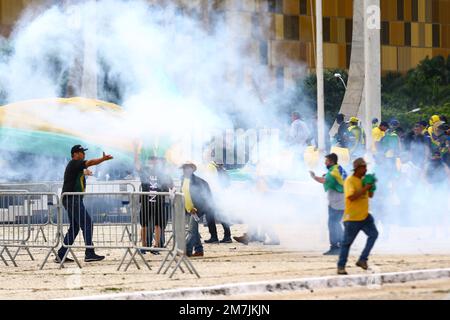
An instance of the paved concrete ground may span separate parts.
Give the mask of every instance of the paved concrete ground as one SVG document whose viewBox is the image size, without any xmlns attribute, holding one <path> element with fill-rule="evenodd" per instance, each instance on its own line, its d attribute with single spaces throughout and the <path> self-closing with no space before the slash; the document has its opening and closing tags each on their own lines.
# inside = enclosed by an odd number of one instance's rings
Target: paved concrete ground
<svg viewBox="0 0 450 320">
<path fill-rule="evenodd" d="M 254 243 L 246 246 L 237 243 L 214 245 L 205 245 L 206 257 L 193 259 L 193 263 L 201 275 L 201 280 L 192 275 L 177 273 L 173 280 L 164 275 L 157 275 L 156 271 L 163 257 L 149 254 L 145 256 L 153 267 L 152 272 L 145 269 L 138 270 L 133 266 L 126 272 L 116 270 L 123 252 L 119 250 L 97 250 L 107 255 L 107 259 L 103 262 L 88 264 L 82 262 L 83 268 L 79 269 L 74 266 L 59 270 L 56 264 L 50 262 L 43 271 L 39 271 L 38 266 L 44 257 L 45 250 L 33 250 L 37 261 L 30 261 L 24 252 L 18 256 L 19 267 L 7 267 L 0 263 L 0 299 L 46 299 L 78 297 L 112 293 L 158 290 L 202 286 L 210 286 L 231 283 L 336 275 L 336 257 L 322 256 L 322 252 L 326 245 L 326 236 L 319 238 L 308 235 L 304 229 L 302 235 L 308 242 L 310 249 L 289 247 L 290 242 L 285 239 L 288 233 L 280 233 L 283 246 L 266 246 Z M 423 253 L 384 253 L 381 242 L 371 259 L 372 272 L 387 272 L 426 269 L 445 268 L 450 267 L 450 252 L 437 250 L 431 254 Z M 363 289 L 359 291 L 344 289 L 315 296 L 305 293 L 263 297 L 268 298 L 333 298 L 337 297 L 388 298 L 390 294 L 374 290 L 368 291 Z M 448 282 L 442 280 L 431 284 L 423 290 L 429 293 L 415 296 L 419 298 L 435 297 L 441 299 L 440 290 L 444 296 L 448 289 Z M 358 274 L 366 272 L 354 266 L 361 243 L 357 242 L 350 258 L 348 270 L 350 274 Z M 245 231 L 245 226 L 233 226 L 234 235 Z M 408 284 L 403 287 L 393 286 L 394 292 L 402 292 L 408 288 Z M 202 227 L 203 239 L 207 238 L 206 228 Z M 83 257 L 83 252 L 78 252 L 79 257 Z M 315 235 L 318 230 L 311 230 Z"/>
<path fill-rule="evenodd" d="M 450 300 L 450 279 L 439 279 L 441 280 L 418 281 L 399 284 L 392 284 L 369 288 L 363 287 L 325 289 L 306 291 L 279 293 L 268 293 L 256 295 L 239 295 L 226 297 L 226 299 L 261 300 L 328 300 L 344 299 L 349 300 L 374 299 L 381 300 Z"/>
</svg>

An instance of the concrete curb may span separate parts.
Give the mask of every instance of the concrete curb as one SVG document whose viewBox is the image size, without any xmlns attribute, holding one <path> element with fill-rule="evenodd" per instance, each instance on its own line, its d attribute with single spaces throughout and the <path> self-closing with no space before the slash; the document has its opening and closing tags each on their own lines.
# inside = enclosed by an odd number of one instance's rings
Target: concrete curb
<svg viewBox="0 0 450 320">
<path fill-rule="evenodd" d="M 304 278 L 288 280 L 277 280 L 256 282 L 238 283 L 206 287 L 185 288 L 166 290 L 103 295 L 75 298 L 68 299 L 71 300 L 157 300 L 196 299 L 215 298 L 233 295 L 241 295 L 258 294 L 272 292 L 283 292 L 332 288 L 342 288 L 358 286 L 365 286 L 375 288 L 384 284 L 388 284 L 403 283 L 412 281 L 429 280 L 444 278 L 450 278 L 450 268 L 447 269 L 440 269 L 418 270 L 401 272 L 381 273 L 368 274 L 344 276 L 332 276 L 324 277 Z"/>
</svg>

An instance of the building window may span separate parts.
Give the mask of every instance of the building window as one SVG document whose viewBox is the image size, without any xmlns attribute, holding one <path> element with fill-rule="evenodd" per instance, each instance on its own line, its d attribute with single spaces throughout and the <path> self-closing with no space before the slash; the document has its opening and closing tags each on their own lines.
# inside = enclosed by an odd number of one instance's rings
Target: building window
<svg viewBox="0 0 450 320">
<path fill-rule="evenodd" d="M 381 26 L 381 43 L 384 45 L 389 45 L 389 44 L 390 36 L 389 38 L 390 30 L 389 26 L 390 28 L 389 22 L 386 21 L 382 21 Z"/>
<path fill-rule="evenodd" d="M 440 47 L 440 25 L 438 24 L 433 24 L 432 27 L 432 37 L 433 47 Z"/>
<path fill-rule="evenodd" d="M 330 42 L 331 40 L 331 25 L 330 18 L 328 17 L 324 17 L 323 20 L 323 41 L 326 42 Z"/>
<path fill-rule="evenodd" d="M 417 22 L 418 20 L 418 0 L 412 0 L 412 21 Z"/>
<path fill-rule="evenodd" d="M 411 24 L 410 22 L 406 22 L 404 25 L 404 35 L 405 43 L 404 41 L 405 46 L 411 46 Z"/>
<path fill-rule="evenodd" d="M 346 43 L 351 43 L 352 41 L 353 23 L 352 19 L 346 19 L 345 22 L 345 31 Z"/>
<path fill-rule="evenodd" d="M 276 81 L 277 89 L 279 90 L 283 90 L 284 88 L 284 68 L 282 67 L 277 67 L 276 70 Z"/>
<path fill-rule="evenodd" d="M 259 45 L 260 51 L 260 60 L 263 65 L 267 65 L 269 64 L 268 55 L 268 42 L 266 41 L 260 41 Z"/>
<path fill-rule="evenodd" d="M 274 13 L 276 13 L 281 14 L 282 12 L 283 4 L 283 0 L 268 0 L 268 6 L 269 12 Z"/>
<path fill-rule="evenodd" d="M 299 40 L 299 16 L 289 16 L 285 15 L 283 21 L 284 19 L 284 38 L 287 40 Z"/>
<path fill-rule="evenodd" d="M 402 21 L 404 20 L 404 0 L 397 0 L 397 20 Z"/>
<path fill-rule="evenodd" d="M 307 15 L 307 0 L 300 0 L 300 15 Z"/>
</svg>

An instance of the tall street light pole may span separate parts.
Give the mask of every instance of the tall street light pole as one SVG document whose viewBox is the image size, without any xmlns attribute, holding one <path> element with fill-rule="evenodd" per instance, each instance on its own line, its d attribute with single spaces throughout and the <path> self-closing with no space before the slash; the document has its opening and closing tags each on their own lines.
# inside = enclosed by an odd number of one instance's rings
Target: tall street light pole
<svg viewBox="0 0 450 320">
<path fill-rule="evenodd" d="M 316 40 L 317 46 L 316 55 L 316 65 L 317 87 L 317 113 L 318 141 L 318 148 L 320 153 L 323 153 L 325 150 L 325 126 L 324 93 L 324 88 L 323 55 L 323 38 L 322 5 L 322 0 L 316 0 Z"/>
<path fill-rule="evenodd" d="M 365 88 L 364 125 L 366 132 L 366 149 L 368 154 L 370 154 L 372 143 L 372 125 L 371 120 L 374 116 L 379 117 L 381 112 L 381 66 L 380 31 L 381 27 L 380 6 L 380 0 L 364 0 L 364 49 L 365 71 Z"/>
</svg>

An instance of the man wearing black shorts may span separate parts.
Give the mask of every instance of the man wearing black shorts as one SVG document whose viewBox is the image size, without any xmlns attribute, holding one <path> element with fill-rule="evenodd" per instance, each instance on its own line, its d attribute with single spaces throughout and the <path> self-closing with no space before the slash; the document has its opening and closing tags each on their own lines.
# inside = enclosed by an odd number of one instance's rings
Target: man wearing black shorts
<svg viewBox="0 0 450 320">
<path fill-rule="evenodd" d="M 154 241 L 153 248 L 164 247 L 163 239 L 164 231 L 168 221 L 169 208 L 166 204 L 166 200 L 167 196 L 161 195 L 141 195 L 141 202 L 140 219 L 142 244 L 145 248 L 151 246 L 152 237 L 154 236 Z M 174 187 L 171 177 L 165 172 L 164 159 L 152 156 L 146 165 L 142 167 L 139 161 L 135 164 L 139 174 L 143 192 L 167 192 Z M 159 251 L 150 251 L 154 254 L 159 254 Z"/>
<path fill-rule="evenodd" d="M 65 256 L 68 249 L 64 245 L 69 246 L 73 244 L 81 228 L 86 246 L 93 246 L 92 238 L 93 234 L 93 225 L 92 220 L 84 205 L 82 196 L 67 196 L 63 198 L 63 205 L 67 212 L 70 225 L 64 239 L 64 244 L 59 250 L 55 262 L 59 264 Z M 83 148 L 81 145 L 75 145 L 71 151 L 72 159 L 67 165 L 64 176 L 64 181 L 62 190 L 62 194 L 73 192 L 85 192 L 86 180 L 85 175 L 90 175 L 91 173 L 87 168 L 97 165 L 109 160 L 113 159 L 113 157 L 104 153 L 102 158 L 85 161 L 85 153 L 88 149 Z M 97 255 L 92 247 L 85 250 L 85 262 L 101 261 L 105 257 Z M 64 262 L 73 262 L 73 260 L 66 258 Z"/>
</svg>

